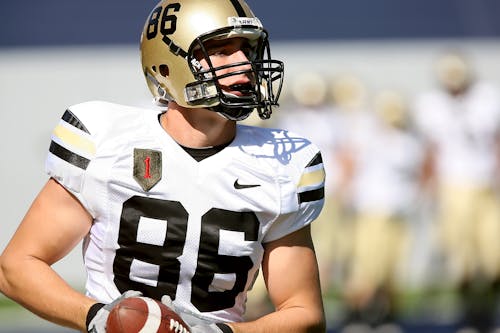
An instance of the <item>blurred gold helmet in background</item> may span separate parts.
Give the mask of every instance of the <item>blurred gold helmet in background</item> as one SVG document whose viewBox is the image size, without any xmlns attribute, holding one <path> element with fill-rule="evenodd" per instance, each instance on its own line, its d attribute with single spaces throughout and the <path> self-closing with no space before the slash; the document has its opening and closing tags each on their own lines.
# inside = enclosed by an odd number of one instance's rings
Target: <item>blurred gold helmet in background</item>
<svg viewBox="0 0 500 333">
<path fill-rule="evenodd" d="M 363 108 L 365 106 L 367 93 L 364 83 L 356 76 L 352 74 L 343 74 L 335 77 L 332 83 L 331 90 L 331 94 L 334 105 L 338 106 L 340 109 L 349 111 Z"/>
<path fill-rule="evenodd" d="M 402 93 L 394 90 L 383 90 L 374 95 L 374 109 L 376 114 L 382 121 L 384 123 L 392 127 L 401 128 L 405 128 L 408 124 L 408 105 L 406 100 Z"/>
<path fill-rule="evenodd" d="M 318 73 L 314 72 L 304 72 L 296 78 L 293 82 L 292 89 L 292 93 L 295 100 L 298 104 L 303 106 L 310 107 L 317 107 L 322 105 L 326 103 L 327 97 L 327 82 L 325 77 Z"/>
<path fill-rule="evenodd" d="M 464 56 L 456 52 L 450 52 L 441 56 L 437 61 L 435 70 L 439 83 L 447 90 L 454 94 L 458 94 L 466 90 L 472 80 L 472 69 Z"/>
</svg>

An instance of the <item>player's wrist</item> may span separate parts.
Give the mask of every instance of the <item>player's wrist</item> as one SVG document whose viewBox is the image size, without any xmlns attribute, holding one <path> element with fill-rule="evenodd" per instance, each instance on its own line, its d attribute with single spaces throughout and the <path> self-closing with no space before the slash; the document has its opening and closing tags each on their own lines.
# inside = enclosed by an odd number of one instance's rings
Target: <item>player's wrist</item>
<svg viewBox="0 0 500 333">
<path fill-rule="evenodd" d="M 95 317 L 99 310 L 103 308 L 106 305 L 103 303 L 94 303 L 89 309 L 86 316 L 86 327 L 88 328 L 90 323 L 94 317 Z"/>
<path fill-rule="evenodd" d="M 234 333 L 233 329 L 227 324 L 223 323 L 217 323 L 216 325 L 222 332 L 223 333 Z"/>
</svg>

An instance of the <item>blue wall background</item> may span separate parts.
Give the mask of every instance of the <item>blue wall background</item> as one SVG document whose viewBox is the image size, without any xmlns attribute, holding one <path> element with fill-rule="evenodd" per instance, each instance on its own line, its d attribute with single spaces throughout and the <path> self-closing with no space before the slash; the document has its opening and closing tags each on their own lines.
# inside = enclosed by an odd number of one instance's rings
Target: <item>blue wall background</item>
<svg viewBox="0 0 500 333">
<path fill-rule="evenodd" d="M 348 40 L 414 38 L 500 38 L 500 1 L 496 0 L 315 0 L 304 1 L 290 0 L 247 0 L 255 13 L 262 21 L 271 34 L 271 40 Z M 30 46 L 51 46 L 93 44 L 136 44 L 146 17 L 157 1 L 153 0 L 91 0 L 79 1 L 57 0 L 1 0 L 0 5 L 0 46 L 7 47 Z"/>
</svg>

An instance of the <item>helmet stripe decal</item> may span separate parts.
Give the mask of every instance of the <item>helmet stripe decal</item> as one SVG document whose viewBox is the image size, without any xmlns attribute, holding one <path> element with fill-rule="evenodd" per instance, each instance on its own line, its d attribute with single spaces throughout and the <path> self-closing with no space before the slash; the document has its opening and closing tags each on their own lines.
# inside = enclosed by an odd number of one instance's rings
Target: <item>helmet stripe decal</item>
<svg viewBox="0 0 500 333">
<path fill-rule="evenodd" d="M 240 0 L 231 0 L 231 2 L 233 5 L 239 17 L 247 17 L 247 16 L 244 10 L 239 1 Z"/>
<path fill-rule="evenodd" d="M 184 58 L 187 58 L 188 55 L 189 54 L 173 42 L 170 38 L 165 35 L 164 35 L 162 39 L 164 43 L 168 45 L 170 49 L 170 51 L 176 55 L 179 55 Z"/>
</svg>

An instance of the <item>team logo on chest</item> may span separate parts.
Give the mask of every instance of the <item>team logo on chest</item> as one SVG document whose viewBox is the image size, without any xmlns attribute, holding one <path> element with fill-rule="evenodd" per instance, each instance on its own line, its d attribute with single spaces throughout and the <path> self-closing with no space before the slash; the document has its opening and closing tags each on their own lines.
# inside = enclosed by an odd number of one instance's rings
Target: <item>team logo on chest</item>
<svg viewBox="0 0 500 333">
<path fill-rule="evenodd" d="M 162 173 L 162 156 L 161 151 L 154 150 L 148 149 L 144 149 L 134 148 L 134 160 L 133 177 L 142 188 L 146 192 L 156 185 L 161 179 Z"/>
</svg>

